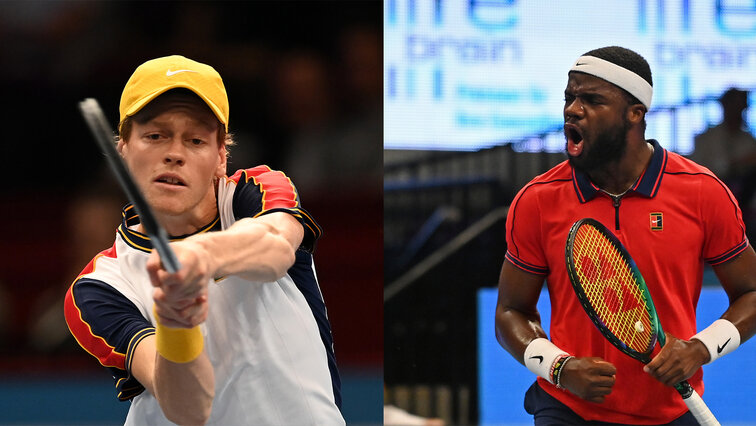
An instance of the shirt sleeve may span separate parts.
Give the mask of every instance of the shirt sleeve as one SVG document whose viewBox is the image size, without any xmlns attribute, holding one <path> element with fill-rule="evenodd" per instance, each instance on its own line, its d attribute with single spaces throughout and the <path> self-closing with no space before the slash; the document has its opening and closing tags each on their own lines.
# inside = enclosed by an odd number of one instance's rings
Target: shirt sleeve
<svg viewBox="0 0 756 426">
<path fill-rule="evenodd" d="M 540 209 L 536 192 L 529 186 L 525 186 L 517 195 L 511 205 L 507 215 L 506 228 L 506 236 L 507 246 L 506 259 L 519 268 L 527 272 L 540 275 L 547 275 L 549 271 L 542 243 L 540 220 Z"/>
<path fill-rule="evenodd" d="M 701 195 L 702 199 L 701 205 L 704 234 L 703 257 L 711 265 L 721 264 L 736 257 L 748 247 L 749 243 L 746 234 L 741 211 L 734 196 L 724 183 L 712 175 L 702 175 Z"/>
<path fill-rule="evenodd" d="M 273 170 L 264 165 L 248 169 L 238 170 L 231 178 L 237 185 L 233 197 L 233 206 L 234 216 L 237 220 L 246 217 L 256 217 L 266 214 L 279 211 L 288 213 L 295 217 L 304 226 L 305 234 L 300 248 L 310 252 L 314 251 L 315 243 L 323 231 L 310 214 L 301 207 L 299 195 L 290 178 L 280 171 Z"/>
<path fill-rule="evenodd" d="M 143 392 L 145 388 L 129 373 L 134 349 L 144 338 L 155 333 L 154 327 L 131 301 L 111 286 L 101 281 L 87 278 L 78 279 L 69 289 L 64 302 L 66 321 L 71 332 L 80 345 L 110 371 L 114 379 L 118 399 L 122 401 L 129 400 Z"/>
</svg>

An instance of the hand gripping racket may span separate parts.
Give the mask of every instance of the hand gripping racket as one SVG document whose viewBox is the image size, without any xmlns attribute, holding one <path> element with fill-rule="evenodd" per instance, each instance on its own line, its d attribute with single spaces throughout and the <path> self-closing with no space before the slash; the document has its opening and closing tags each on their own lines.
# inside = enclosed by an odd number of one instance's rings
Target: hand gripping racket
<svg viewBox="0 0 756 426">
<path fill-rule="evenodd" d="M 570 230 L 566 246 L 566 263 L 571 283 L 582 306 L 599 331 L 618 349 L 631 357 L 644 363 L 651 362 L 651 354 L 657 341 L 663 347 L 666 339 L 650 294 L 645 282 L 635 263 L 619 240 L 603 225 L 594 219 L 587 218 L 576 221 Z M 686 380 L 674 386 L 697 421 L 702 425 L 720 425 L 698 394 Z"/>
<path fill-rule="evenodd" d="M 112 130 L 96 99 L 89 98 L 79 103 L 80 110 L 91 131 L 107 159 L 112 170 L 128 198 L 134 206 L 140 218 L 140 222 L 153 245 L 157 250 L 164 268 L 170 273 L 177 273 L 181 266 L 169 244 L 167 232 L 157 221 L 148 203 L 138 188 L 115 147 Z"/>
</svg>

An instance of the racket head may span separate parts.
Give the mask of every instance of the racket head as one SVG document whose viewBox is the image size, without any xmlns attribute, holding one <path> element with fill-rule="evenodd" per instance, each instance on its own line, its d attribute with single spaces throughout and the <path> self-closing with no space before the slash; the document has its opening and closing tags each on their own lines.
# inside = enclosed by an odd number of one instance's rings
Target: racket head
<svg viewBox="0 0 756 426">
<path fill-rule="evenodd" d="M 621 243 L 603 224 L 592 218 L 585 218 L 575 222 L 569 232 L 566 247 L 566 264 L 571 284 L 582 306 L 598 330 L 616 347 L 624 353 L 646 364 L 662 331 L 650 294 L 643 278 L 634 261 Z"/>
</svg>

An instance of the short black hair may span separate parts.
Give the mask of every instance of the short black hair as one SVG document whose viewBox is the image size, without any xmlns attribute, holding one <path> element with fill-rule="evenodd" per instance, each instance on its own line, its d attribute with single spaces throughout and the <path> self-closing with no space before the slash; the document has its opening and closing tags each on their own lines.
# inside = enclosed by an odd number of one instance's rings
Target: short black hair
<svg viewBox="0 0 756 426">
<path fill-rule="evenodd" d="M 648 62 L 639 54 L 629 49 L 617 46 L 609 46 L 592 50 L 582 55 L 585 56 L 591 56 L 608 61 L 635 73 L 646 81 L 653 87 L 652 73 Z M 630 97 L 634 103 L 642 103 L 634 96 L 623 89 Z"/>
<path fill-rule="evenodd" d="M 653 87 L 652 75 L 650 67 L 647 61 L 639 54 L 629 49 L 617 46 L 610 46 L 596 49 L 587 52 L 582 56 L 593 56 L 613 63 L 631 71 L 637 74 L 649 83 Z"/>
</svg>

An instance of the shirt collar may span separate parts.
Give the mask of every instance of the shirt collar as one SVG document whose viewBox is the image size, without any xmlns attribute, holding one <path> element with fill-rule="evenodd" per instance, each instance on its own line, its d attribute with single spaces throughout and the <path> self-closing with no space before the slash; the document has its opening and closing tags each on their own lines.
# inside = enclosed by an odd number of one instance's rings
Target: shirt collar
<svg viewBox="0 0 756 426">
<path fill-rule="evenodd" d="M 668 156 L 668 153 L 654 138 L 647 141 L 652 144 L 654 151 L 650 163 L 633 186 L 628 192 L 634 192 L 642 196 L 649 198 L 653 198 L 657 193 L 661 183 Z M 580 203 L 584 203 L 591 200 L 597 196 L 600 190 L 590 179 L 586 173 L 572 168 L 572 178 L 574 187 Z"/>
<path fill-rule="evenodd" d="M 153 247 L 152 243 L 147 235 L 136 231 L 133 226 L 140 223 L 139 217 L 136 210 L 132 204 L 128 204 L 123 208 L 122 215 L 122 223 L 118 228 L 118 232 L 127 244 L 139 250 L 147 252 L 151 251 Z M 218 215 L 207 225 L 203 227 L 195 233 L 181 236 L 169 236 L 170 242 L 181 240 L 192 235 L 206 232 L 217 231 L 221 229 L 220 217 Z"/>
</svg>

